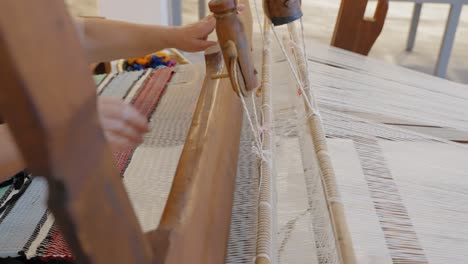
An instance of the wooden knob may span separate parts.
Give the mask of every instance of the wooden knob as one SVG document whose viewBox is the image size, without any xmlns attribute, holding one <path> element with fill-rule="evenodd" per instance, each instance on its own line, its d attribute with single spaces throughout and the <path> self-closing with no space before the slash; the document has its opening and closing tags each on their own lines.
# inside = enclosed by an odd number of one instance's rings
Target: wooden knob
<svg viewBox="0 0 468 264">
<path fill-rule="evenodd" d="M 237 9 L 237 5 L 236 0 L 213 0 L 209 2 L 209 7 L 211 12 L 212 12 L 215 14 L 220 14 L 235 10 Z"/>
<path fill-rule="evenodd" d="M 264 0 L 263 4 L 264 8 L 266 14 L 275 26 L 287 24 L 292 22 L 304 16 L 301 10 L 301 0 Z"/>
<path fill-rule="evenodd" d="M 247 27 L 248 34 L 246 34 L 246 28 L 243 24 L 242 19 L 247 15 L 245 11 L 242 15 L 237 13 L 237 0 L 212 0 L 209 4 L 210 9 L 215 15 L 217 21 L 216 30 L 219 43 L 222 50 L 226 68 L 230 78 L 234 91 L 241 96 L 246 94 L 258 86 L 258 82 L 254 66 L 251 45 L 251 30 Z"/>
</svg>

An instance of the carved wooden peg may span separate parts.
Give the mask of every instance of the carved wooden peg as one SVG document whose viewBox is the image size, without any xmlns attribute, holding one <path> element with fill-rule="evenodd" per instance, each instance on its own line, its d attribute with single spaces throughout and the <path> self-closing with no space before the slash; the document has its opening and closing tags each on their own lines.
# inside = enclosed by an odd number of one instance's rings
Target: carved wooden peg
<svg viewBox="0 0 468 264">
<path fill-rule="evenodd" d="M 301 8 L 301 0 L 264 0 L 263 4 L 265 13 L 269 18 L 275 26 L 287 24 L 292 22 L 302 17 L 303 15 Z"/>
<path fill-rule="evenodd" d="M 219 43 L 222 50 L 225 63 L 227 70 L 231 79 L 232 86 L 236 93 L 244 96 L 250 91 L 256 88 L 258 84 L 256 73 L 253 63 L 250 42 L 250 36 L 248 36 L 248 30 L 242 22 L 242 18 L 237 11 L 237 4 L 236 0 L 211 0 L 209 4 L 210 9 L 214 14 L 217 21 L 216 29 Z"/>
</svg>

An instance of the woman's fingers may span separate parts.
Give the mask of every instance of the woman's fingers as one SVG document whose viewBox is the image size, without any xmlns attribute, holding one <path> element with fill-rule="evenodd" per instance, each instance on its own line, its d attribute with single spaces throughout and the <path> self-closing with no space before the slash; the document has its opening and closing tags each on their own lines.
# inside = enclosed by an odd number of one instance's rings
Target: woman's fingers
<svg viewBox="0 0 468 264">
<path fill-rule="evenodd" d="M 98 102 L 100 120 L 105 133 L 106 137 L 111 144 L 113 149 L 132 148 L 142 143 L 144 134 L 149 130 L 146 118 L 142 115 L 133 107 L 125 103 L 121 100 L 113 98 L 109 98 L 101 97 Z"/>
<path fill-rule="evenodd" d="M 125 125 L 129 126 L 137 131 L 141 133 L 145 133 L 149 131 L 147 119 L 133 107 L 130 105 L 124 103 L 122 107 L 122 111 L 121 115 L 122 119 L 125 123 Z"/>
<path fill-rule="evenodd" d="M 197 48 L 199 50 L 206 50 L 208 48 L 217 44 L 217 42 L 204 40 L 194 39 L 192 42 L 192 46 Z"/>
<path fill-rule="evenodd" d="M 142 142 L 143 138 L 143 134 L 134 127 L 130 125 L 123 120 L 119 119 L 109 119 L 105 121 L 104 121 L 103 125 L 105 130 L 113 134 L 113 135 L 122 137 L 126 139 L 134 144 L 138 144 Z"/>
<path fill-rule="evenodd" d="M 111 132 L 107 132 L 106 135 L 106 139 L 111 143 L 110 145 L 113 152 L 125 151 L 126 150 L 133 149 L 136 145 L 137 143 L 130 141 L 128 138 L 115 134 Z"/>
<path fill-rule="evenodd" d="M 184 51 L 193 52 L 202 51 L 208 48 L 217 44 L 217 42 L 207 40 L 208 36 L 212 33 L 216 26 L 216 20 L 214 15 L 209 15 L 203 19 L 193 24 L 177 28 L 175 30 L 173 34 L 173 42 L 174 47 L 180 49 Z M 246 6 L 243 4 L 239 4 L 237 7 L 237 12 L 241 13 L 245 10 Z"/>
<path fill-rule="evenodd" d="M 239 4 L 238 3 L 237 8 L 238 13 L 242 13 L 245 9 L 245 5 L 243 4 Z"/>
<path fill-rule="evenodd" d="M 198 23 L 193 24 L 196 25 L 199 29 L 197 30 L 199 35 L 202 37 L 207 37 L 215 28 L 216 24 L 216 20 L 213 15 L 210 15 L 206 17 Z"/>
</svg>

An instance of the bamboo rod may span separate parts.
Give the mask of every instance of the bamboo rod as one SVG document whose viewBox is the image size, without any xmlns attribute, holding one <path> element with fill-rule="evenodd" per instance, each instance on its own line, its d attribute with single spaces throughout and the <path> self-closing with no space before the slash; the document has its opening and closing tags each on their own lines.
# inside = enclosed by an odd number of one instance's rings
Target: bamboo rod
<svg viewBox="0 0 468 264">
<path fill-rule="evenodd" d="M 274 157 L 271 155 L 274 151 L 274 131 L 268 131 L 263 134 L 263 150 L 267 153 L 272 153 L 266 156 L 268 160 L 262 160 L 260 169 L 261 177 L 259 192 L 258 219 L 257 224 L 257 243 L 255 264 L 270 264 L 275 256 L 273 249 L 275 234 L 273 217 L 274 199 L 273 200 L 274 176 L 275 172 L 274 167 Z M 271 36 L 269 20 L 265 17 L 264 30 L 263 56 L 262 69 L 262 83 L 261 88 L 262 102 L 263 124 L 273 125 L 273 117 L 271 91 Z M 273 126 L 269 126 L 271 130 L 273 129 Z"/>
<path fill-rule="evenodd" d="M 314 115 L 306 102 L 305 97 L 315 106 L 314 99 L 311 92 L 309 76 L 305 53 L 299 43 L 303 43 L 298 35 L 295 23 L 289 23 L 288 28 L 293 40 L 296 44 L 295 53 L 299 71 L 299 77 L 303 84 L 305 92 L 304 97 L 304 103 L 308 117 L 308 124 L 312 138 L 313 143 L 317 156 L 324 181 L 326 197 L 333 226 L 342 263 L 347 264 L 355 264 L 356 260 L 351 238 L 345 216 L 343 203 L 339 199 L 340 195 L 337 188 L 336 178 L 332 163 L 329 154 L 324 129 L 319 115 Z"/>
</svg>

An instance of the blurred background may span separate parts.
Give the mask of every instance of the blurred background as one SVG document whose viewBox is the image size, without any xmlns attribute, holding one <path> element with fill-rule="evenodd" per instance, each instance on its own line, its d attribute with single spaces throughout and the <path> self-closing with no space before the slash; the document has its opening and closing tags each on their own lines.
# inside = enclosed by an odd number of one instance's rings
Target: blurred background
<svg viewBox="0 0 468 264">
<path fill-rule="evenodd" d="M 414 48 L 412 52 L 407 52 L 406 47 L 411 21 L 413 14 L 414 3 L 410 1 L 402 2 L 389 0 L 390 5 L 383 31 L 369 55 L 371 57 L 433 75 L 450 10 L 449 4 L 435 3 L 428 3 L 423 5 Z M 171 24 L 171 8 L 172 0 L 66 0 L 67 4 L 74 15 L 94 16 L 101 16 L 111 19 L 117 19 L 143 23 Z M 303 0 L 304 21 L 306 30 L 306 36 L 324 44 L 329 44 L 331 39 L 338 11 L 340 0 Z M 468 84 L 468 8 L 464 8 L 461 14 L 454 41 L 446 78 L 456 82 Z M 194 23 L 198 18 L 198 0 L 182 0 L 182 24 Z M 367 13 L 372 14 L 376 4 L 375 0 L 369 2 Z M 256 0 L 259 5 L 262 1 Z"/>
</svg>

